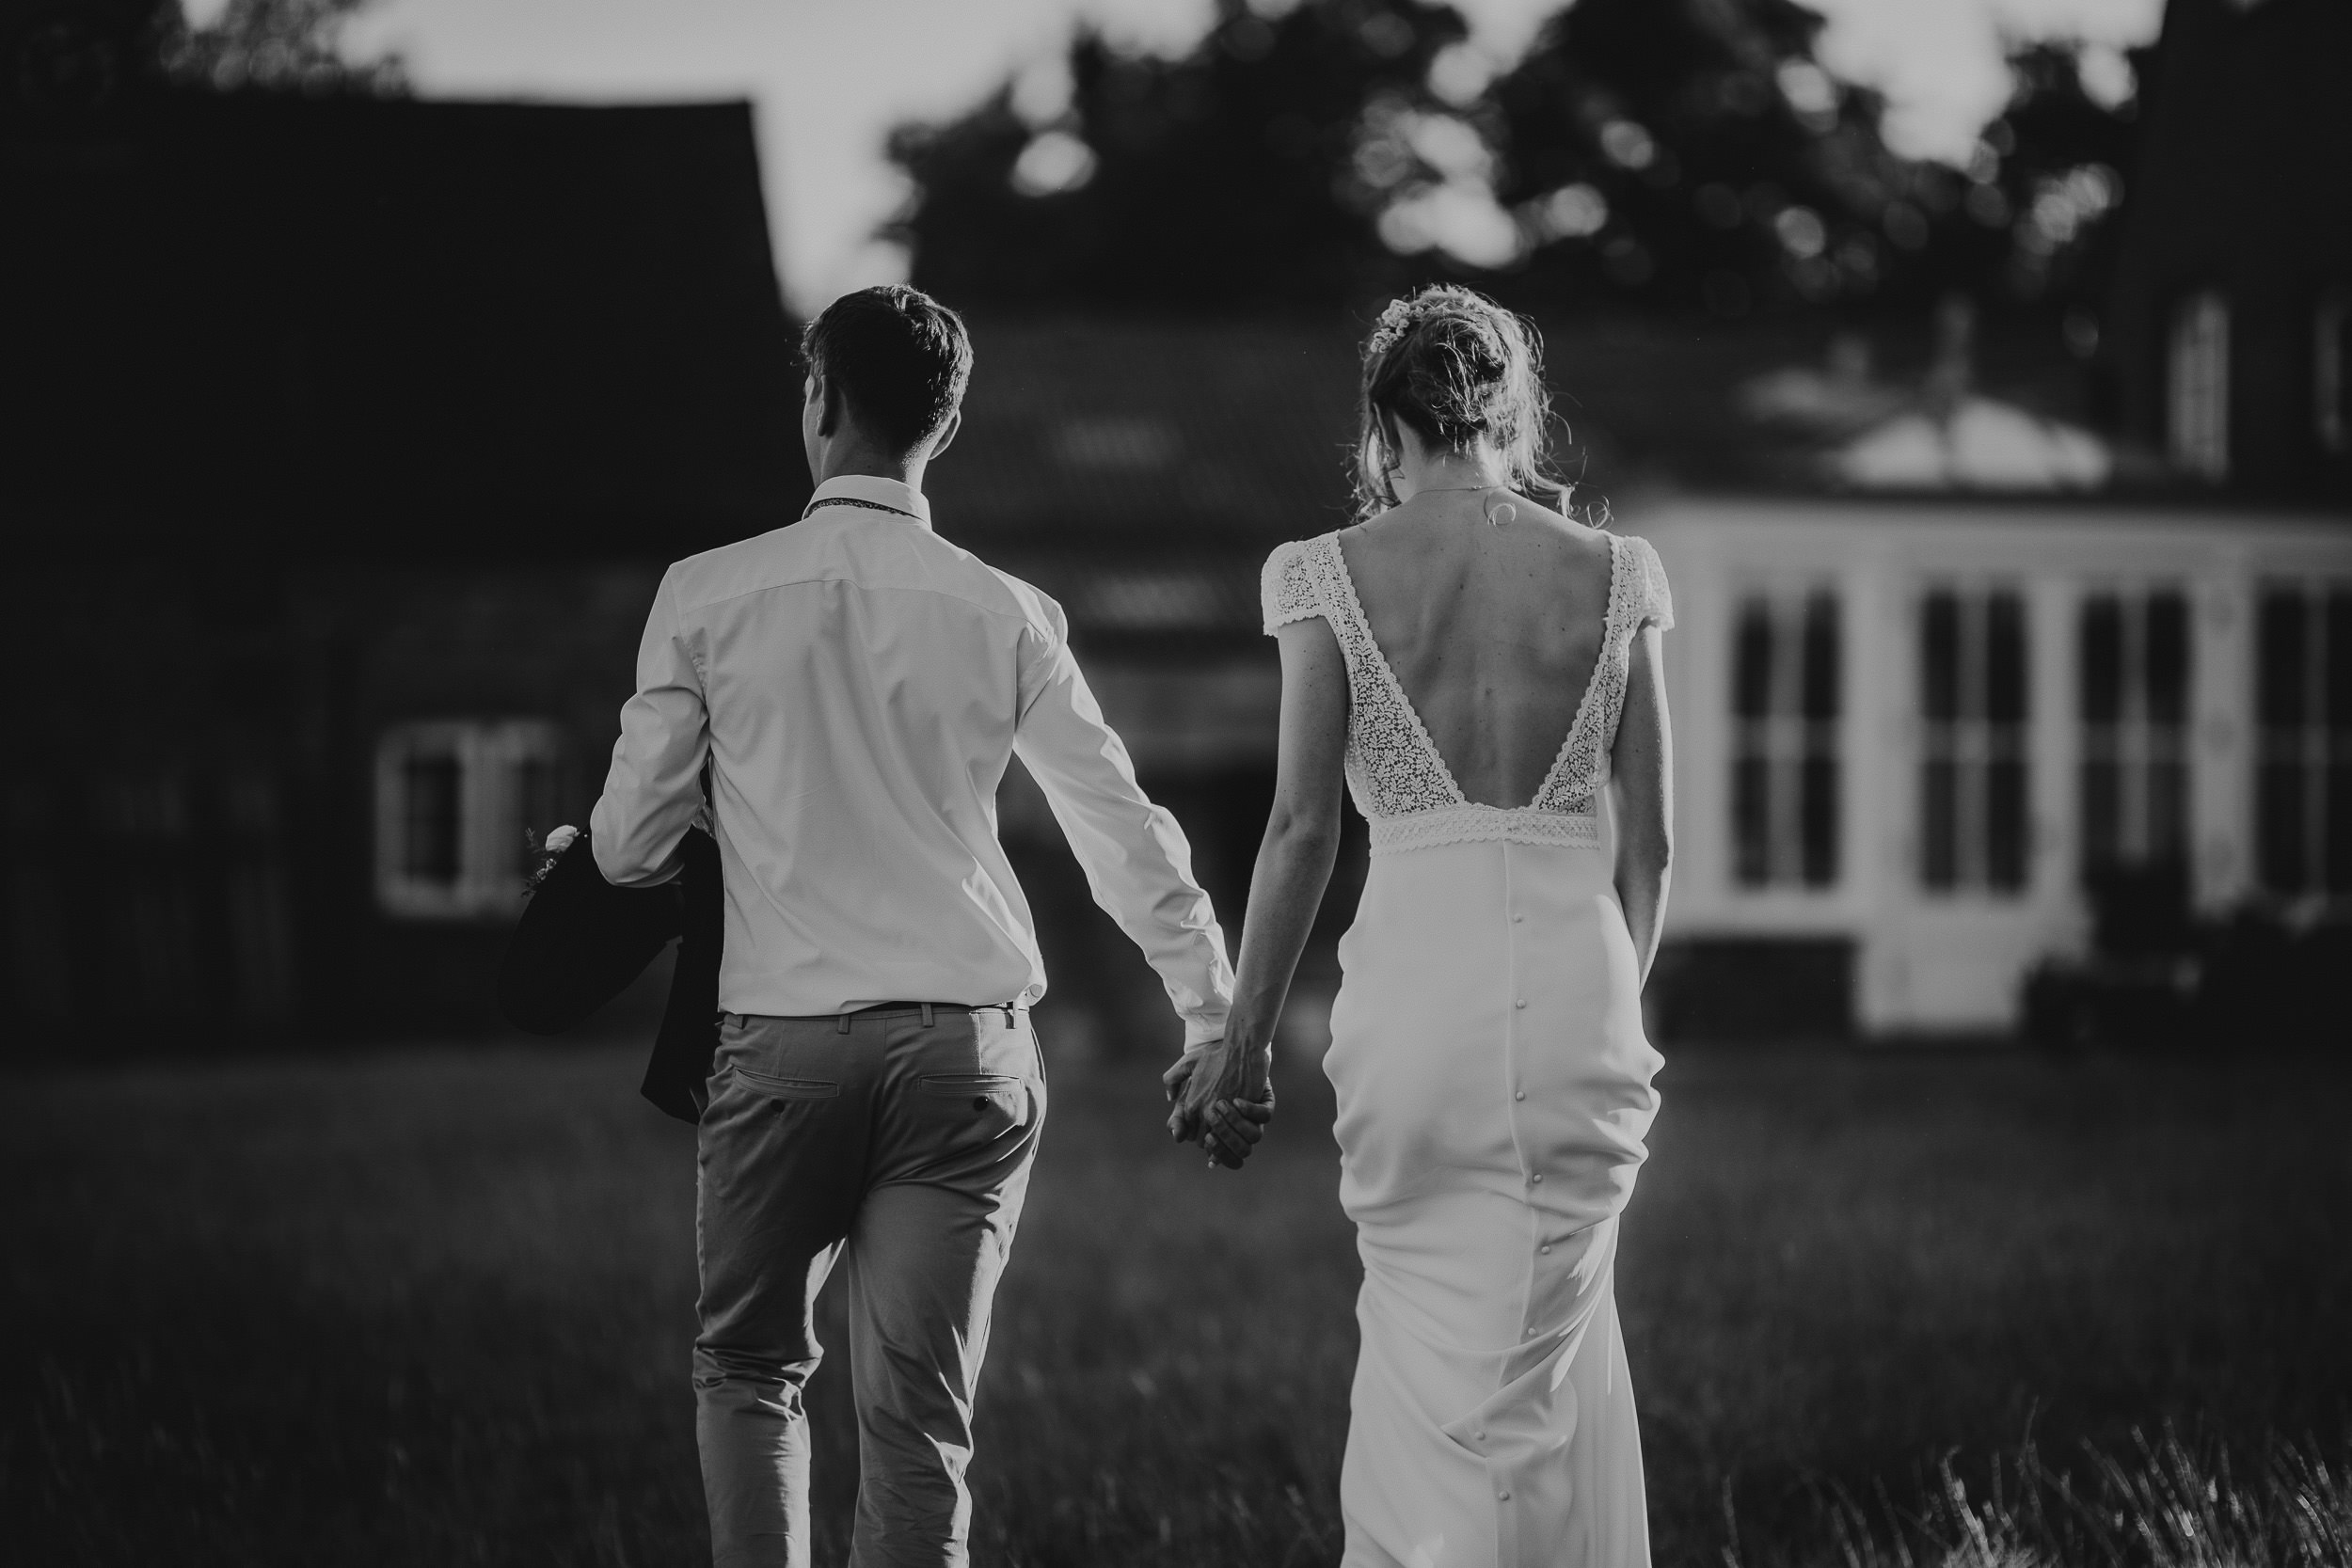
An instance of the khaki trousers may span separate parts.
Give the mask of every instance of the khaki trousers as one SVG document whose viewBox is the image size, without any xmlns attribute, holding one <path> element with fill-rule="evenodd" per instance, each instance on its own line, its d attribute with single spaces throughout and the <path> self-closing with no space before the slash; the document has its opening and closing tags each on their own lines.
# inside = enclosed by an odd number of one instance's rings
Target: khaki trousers
<svg viewBox="0 0 2352 1568">
<path fill-rule="evenodd" d="M 1007 1007 L 892 1006 L 817 1019 L 726 1015 L 699 1136 L 697 1242 L 701 1294 L 693 1366 L 698 1438 L 717 1568 L 809 1564 L 809 1440 L 803 1393 L 823 1353 L 814 1335 L 813 1303 L 837 1259 L 846 1261 L 850 1363 L 857 1402 L 861 1474 L 850 1561 L 854 1568 L 959 1568 L 967 1562 L 972 1414 L 995 1288 L 1009 1256 L 1048 1101 L 1041 1064 L 1026 1013 Z"/>
</svg>

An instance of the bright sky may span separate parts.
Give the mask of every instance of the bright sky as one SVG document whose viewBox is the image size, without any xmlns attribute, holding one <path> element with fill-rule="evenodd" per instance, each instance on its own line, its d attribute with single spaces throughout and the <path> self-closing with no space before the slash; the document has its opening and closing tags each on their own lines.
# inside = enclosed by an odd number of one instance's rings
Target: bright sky
<svg viewBox="0 0 2352 1568">
<path fill-rule="evenodd" d="M 768 203 L 780 270 L 793 306 L 809 312 L 843 290 L 903 276 L 903 258 L 870 235 L 905 199 L 905 185 L 882 157 L 882 137 L 897 121 L 947 116 L 974 103 L 1012 73 L 1055 59 L 1076 20 L 1091 20 L 1118 44 L 1178 53 L 1198 38 L 1216 9 L 1211 0 L 378 0 L 348 37 L 356 54 L 398 50 L 422 95 L 618 102 L 746 97 L 756 103 Z M 1890 100 L 1889 136 L 1905 151 L 1960 159 L 2003 99 L 2002 39 L 2075 36 L 2113 49 L 2153 38 L 2163 0 L 1809 0 L 1830 20 L 1819 54 L 1832 72 L 1881 88 Z M 1503 62 L 1515 57 L 1563 0 L 1455 0 L 1483 49 Z M 194 16 L 215 14 L 226 0 L 186 0 Z M 1050 67 L 1031 80 L 1050 91 Z M 1271 11 L 1285 0 L 1252 0 Z"/>
</svg>

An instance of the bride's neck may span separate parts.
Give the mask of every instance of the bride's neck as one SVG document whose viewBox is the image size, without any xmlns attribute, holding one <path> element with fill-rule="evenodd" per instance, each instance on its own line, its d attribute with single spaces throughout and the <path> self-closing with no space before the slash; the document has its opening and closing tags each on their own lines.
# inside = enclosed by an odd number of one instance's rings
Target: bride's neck
<svg viewBox="0 0 2352 1568">
<path fill-rule="evenodd" d="M 1484 450 L 1465 452 L 1434 453 L 1423 456 L 1406 476 L 1414 495 L 1443 491 L 1458 491 L 1506 486 L 1509 481 L 1505 467 L 1497 454 Z"/>
</svg>

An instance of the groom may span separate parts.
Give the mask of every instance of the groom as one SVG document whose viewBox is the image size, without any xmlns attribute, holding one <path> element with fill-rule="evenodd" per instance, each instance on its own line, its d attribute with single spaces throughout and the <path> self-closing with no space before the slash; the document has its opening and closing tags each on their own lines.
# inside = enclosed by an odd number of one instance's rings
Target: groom
<svg viewBox="0 0 2352 1568">
<path fill-rule="evenodd" d="M 995 834 L 995 790 L 1015 752 L 1043 789 L 1096 895 L 1158 971 L 1193 1047 L 1220 1036 L 1232 987 L 1223 938 L 1174 819 L 1146 799 L 1074 661 L 1058 605 L 934 533 L 922 481 L 957 432 L 973 354 L 961 318 L 916 290 L 889 286 L 844 295 L 807 327 L 803 435 L 816 493 L 797 524 L 674 564 L 660 584 L 591 838 L 607 880 L 631 886 L 669 879 L 703 800 L 705 761 L 724 894 L 720 1046 L 699 1130 L 697 1433 L 717 1565 L 808 1563 L 808 1431 L 802 1398 L 822 1353 L 812 1333 L 813 1301 L 836 1260 L 844 1264 L 862 1460 L 852 1564 L 964 1564 L 971 1508 L 964 1477 L 993 1295 L 1009 1253 L 1047 1102 L 1029 1009 L 1046 986 L 1028 908 Z"/>
</svg>

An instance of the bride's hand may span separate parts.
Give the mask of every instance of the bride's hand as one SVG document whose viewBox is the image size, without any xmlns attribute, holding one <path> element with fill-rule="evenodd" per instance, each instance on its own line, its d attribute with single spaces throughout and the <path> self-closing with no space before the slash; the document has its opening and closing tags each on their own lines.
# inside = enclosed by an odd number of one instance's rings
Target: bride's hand
<svg viewBox="0 0 2352 1568">
<path fill-rule="evenodd" d="M 1254 1149 L 1274 1112 L 1274 1099 L 1270 1085 L 1263 1101 L 1218 1101 L 1205 1114 L 1201 1145 L 1210 1152 L 1212 1162 L 1238 1170 Z"/>
<path fill-rule="evenodd" d="M 1164 1084 L 1175 1104 L 1168 1125 L 1177 1141 L 1200 1141 L 1215 1162 L 1238 1169 L 1261 1137 L 1272 1112 L 1274 1099 L 1270 1083 L 1271 1050 L 1268 1044 L 1248 1049 L 1228 1037 L 1192 1049 L 1164 1076 Z"/>
</svg>

